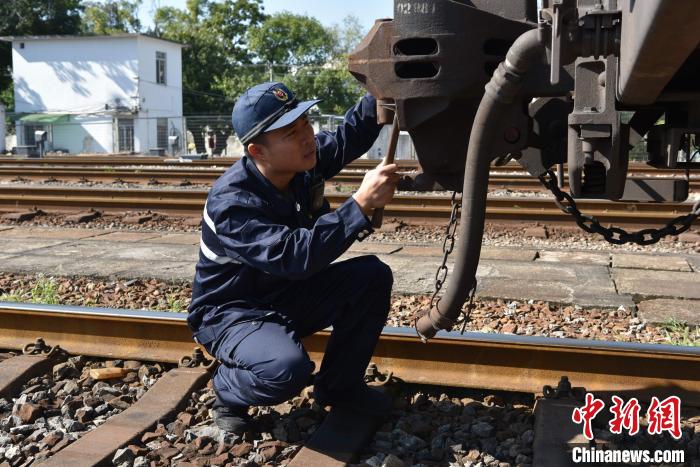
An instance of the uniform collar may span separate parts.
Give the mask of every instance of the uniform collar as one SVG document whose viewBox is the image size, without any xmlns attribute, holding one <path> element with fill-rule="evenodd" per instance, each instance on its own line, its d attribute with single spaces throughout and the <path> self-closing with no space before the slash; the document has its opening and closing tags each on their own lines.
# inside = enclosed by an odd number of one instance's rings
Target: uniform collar
<svg viewBox="0 0 700 467">
<path fill-rule="evenodd" d="M 243 164 L 247 172 L 251 174 L 258 185 L 262 188 L 267 201 L 274 205 L 279 206 L 279 203 L 289 204 L 289 205 L 293 204 L 293 201 L 273 185 L 259 170 L 253 161 L 248 156 L 242 156 Z M 303 183 L 303 177 L 304 173 L 296 173 L 291 182 L 291 186 L 295 197 L 297 197 L 300 184 L 300 182 Z"/>
</svg>

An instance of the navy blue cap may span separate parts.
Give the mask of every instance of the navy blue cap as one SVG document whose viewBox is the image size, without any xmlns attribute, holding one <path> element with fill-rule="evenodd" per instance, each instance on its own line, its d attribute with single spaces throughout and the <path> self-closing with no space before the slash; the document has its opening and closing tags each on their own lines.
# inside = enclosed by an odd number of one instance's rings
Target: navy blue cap
<svg viewBox="0 0 700 467">
<path fill-rule="evenodd" d="M 285 126 L 292 123 L 321 100 L 314 100 L 298 102 L 293 92 L 280 82 L 270 82 L 257 85 L 244 92 L 237 101 L 232 111 L 232 122 L 234 130 L 242 143 L 246 144 L 259 135 Z"/>
</svg>

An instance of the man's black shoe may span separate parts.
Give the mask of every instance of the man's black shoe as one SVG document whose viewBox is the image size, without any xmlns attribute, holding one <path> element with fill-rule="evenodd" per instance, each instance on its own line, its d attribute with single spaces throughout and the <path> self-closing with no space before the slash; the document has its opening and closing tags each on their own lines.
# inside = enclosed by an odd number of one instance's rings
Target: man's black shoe
<svg viewBox="0 0 700 467">
<path fill-rule="evenodd" d="M 215 424 L 221 429 L 225 431 L 240 435 L 247 432 L 255 431 L 255 424 L 253 419 L 247 412 L 248 407 L 235 408 L 227 405 L 217 396 L 212 408 L 212 414 Z"/>
<path fill-rule="evenodd" d="M 392 409 L 392 399 L 380 389 L 368 386 L 364 383 L 360 388 L 349 393 L 333 395 L 327 393 L 320 387 L 314 387 L 314 398 L 319 405 L 324 406 L 329 405 L 333 407 L 344 408 L 380 418 L 388 416 Z"/>
</svg>

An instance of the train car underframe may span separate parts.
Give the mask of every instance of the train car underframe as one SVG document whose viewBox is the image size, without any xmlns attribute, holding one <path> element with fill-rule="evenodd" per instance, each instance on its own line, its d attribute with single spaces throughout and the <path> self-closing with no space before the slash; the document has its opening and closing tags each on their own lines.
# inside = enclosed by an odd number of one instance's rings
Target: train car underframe
<svg viewBox="0 0 700 467">
<path fill-rule="evenodd" d="M 588 232 L 602 234 L 609 242 L 650 244 L 667 235 L 676 235 L 688 228 L 700 213 L 700 203 L 661 229 L 646 229 L 633 233 L 606 227 L 578 211 L 574 199 L 587 198 L 646 202 L 685 201 L 688 197 L 688 179 L 659 178 L 627 179 L 629 150 L 646 136 L 649 164 L 657 169 L 686 168 L 686 174 L 700 165 L 691 158 L 700 133 L 700 15 L 695 15 L 696 0 L 435 0 L 411 1 L 395 0 L 395 20 L 379 20 L 348 60 L 351 73 L 378 99 L 378 115 L 381 122 L 390 124 L 396 111 L 400 128 L 410 133 L 423 171 L 407 181 L 411 189 L 462 191 L 461 227 L 454 270 L 443 296 L 415 324 L 420 338 L 428 339 L 441 329 L 451 329 L 475 287 L 484 223 L 490 163 L 515 160 L 552 190 L 560 207 Z M 569 193 L 559 189 L 564 163 L 568 166 Z"/>
</svg>

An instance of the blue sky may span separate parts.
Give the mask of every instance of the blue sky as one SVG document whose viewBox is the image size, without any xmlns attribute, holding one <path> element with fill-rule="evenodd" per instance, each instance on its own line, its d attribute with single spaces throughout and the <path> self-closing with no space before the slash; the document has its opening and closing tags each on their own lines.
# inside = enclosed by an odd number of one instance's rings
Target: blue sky
<svg viewBox="0 0 700 467">
<path fill-rule="evenodd" d="M 303 14 L 317 18 L 322 24 L 329 26 L 335 23 L 340 23 L 344 17 L 351 14 L 357 17 L 367 31 L 373 24 L 375 19 L 380 18 L 393 17 L 393 0 L 299 0 L 295 1 L 287 0 L 264 0 L 263 4 L 266 13 L 270 14 L 286 10 L 296 14 Z M 147 27 L 151 25 L 150 14 L 154 4 L 161 6 L 171 6 L 184 9 L 186 0 L 144 0 L 140 10 L 140 18 L 143 26 Z"/>
</svg>

